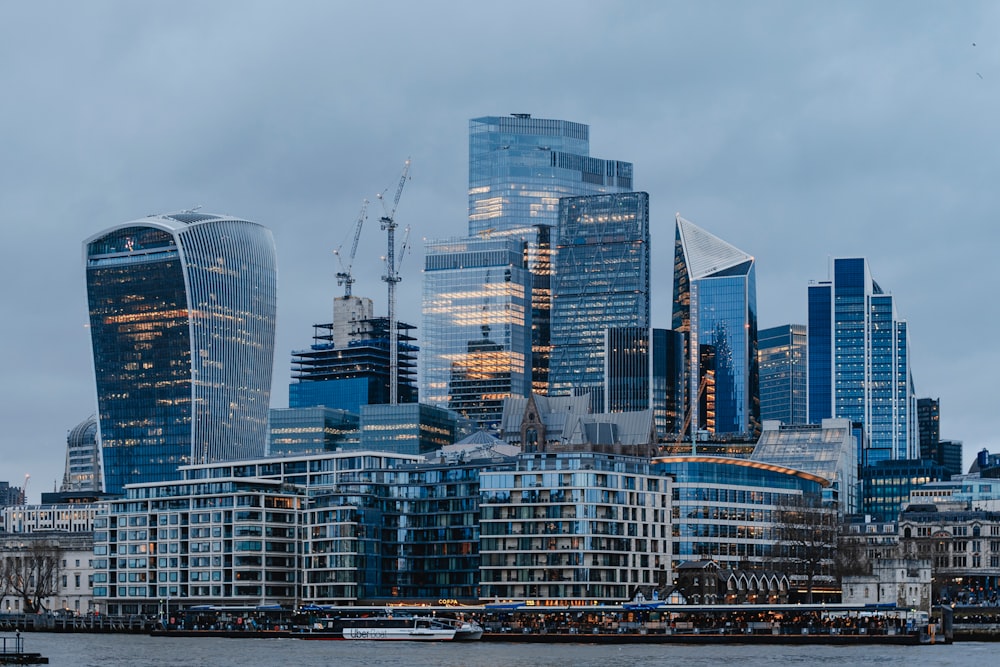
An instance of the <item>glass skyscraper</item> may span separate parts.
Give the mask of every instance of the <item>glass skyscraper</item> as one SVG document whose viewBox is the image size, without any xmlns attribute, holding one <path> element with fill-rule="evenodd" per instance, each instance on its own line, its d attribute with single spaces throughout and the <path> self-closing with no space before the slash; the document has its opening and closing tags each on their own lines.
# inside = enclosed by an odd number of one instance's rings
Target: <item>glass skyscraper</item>
<svg viewBox="0 0 1000 667">
<path fill-rule="evenodd" d="M 483 428 L 500 423 L 505 397 L 528 395 L 531 379 L 531 275 L 524 266 L 522 244 L 513 237 L 477 237 L 427 242 L 423 283 L 423 333 L 420 369 L 422 402 L 455 410 Z"/>
<path fill-rule="evenodd" d="M 509 116 L 494 116 L 471 119 L 469 134 L 469 234 L 492 233 L 531 237 L 537 225 L 555 226 L 559 213 L 559 199 L 563 197 L 632 191 L 632 163 L 589 157 L 589 126 L 569 121 L 533 118 L 528 114 L 514 114 Z"/>
<path fill-rule="evenodd" d="M 555 261 L 556 270 L 552 279 L 551 331 L 553 344 L 549 372 L 549 395 L 591 395 L 592 412 L 606 412 L 603 390 L 605 378 L 605 331 L 610 328 L 627 327 L 650 327 L 650 243 L 648 194 L 644 193 L 615 194 L 565 198 L 560 201 L 560 214 L 556 240 Z"/>
<path fill-rule="evenodd" d="M 808 285 L 808 419 L 813 424 L 830 417 L 845 418 L 862 425 L 867 441 L 866 450 L 858 453 L 861 465 L 872 465 L 880 461 L 915 458 L 919 455 L 916 402 L 912 379 L 907 324 L 897 317 L 893 296 L 885 293 L 873 279 L 866 258 L 834 258 L 832 262 L 832 279 Z"/>
<path fill-rule="evenodd" d="M 687 351 L 688 414 L 685 419 L 690 429 L 704 430 L 717 435 L 753 435 L 760 431 L 759 380 L 757 350 L 757 320 L 754 258 L 677 215 L 676 220 L 673 317 L 673 329 L 688 335 Z"/>
<path fill-rule="evenodd" d="M 670 435 L 677 436 L 683 419 L 684 375 L 684 334 L 670 330 L 639 327 L 605 328 L 604 349 L 604 412 L 630 412 L 652 409 L 657 436 L 662 439 Z"/>
<path fill-rule="evenodd" d="M 549 355 L 551 351 L 550 330 L 552 229 L 558 224 L 559 198 L 631 191 L 633 187 L 632 163 L 597 158 L 589 156 L 589 126 L 562 120 L 533 118 L 528 114 L 513 114 L 509 116 L 491 116 L 471 119 L 469 132 L 469 235 L 508 235 L 522 240 L 525 263 L 532 276 L 532 390 L 544 394 L 548 389 Z"/>
<path fill-rule="evenodd" d="M 917 415 L 920 459 L 934 459 L 940 440 L 940 399 L 930 398 L 919 398 L 917 402 Z"/>
<path fill-rule="evenodd" d="M 177 466 L 263 456 L 267 442 L 276 312 L 276 259 L 271 231 L 259 224 L 230 217 L 186 212 L 153 216 L 109 228 L 83 241 L 98 408 L 99 435 L 106 492 L 120 494 L 125 484 L 175 479 Z"/>
<path fill-rule="evenodd" d="M 799 425 L 807 423 L 807 407 L 806 329 L 805 325 L 789 324 L 760 330 L 758 334 L 758 354 L 760 373 L 760 406 L 762 420 L 777 420 L 786 425 Z"/>
</svg>

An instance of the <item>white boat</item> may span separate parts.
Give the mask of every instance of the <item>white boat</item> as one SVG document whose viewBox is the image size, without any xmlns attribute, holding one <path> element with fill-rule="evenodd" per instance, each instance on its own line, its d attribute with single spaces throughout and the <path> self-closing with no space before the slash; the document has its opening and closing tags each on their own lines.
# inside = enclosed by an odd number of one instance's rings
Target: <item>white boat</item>
<svg viewBox="0 0 1000 667">
<path fill-rule="evenodd" d="M 430 641 L 449 641 L 455 639 L 459 628 L 452 624 L 436 618 L 427 616 L 379 616 L 377 617 L 342 619 L 342 638 L 350 640 L 407 640 Z"/>
<path fill-rule="evenodd" d="M 471 641 L 480 640 L 484 631 L 482 627 L 478 623 L 469 620 L 442 618 L 437 619 L 451 625 L 457 629 L 453 640 L 460 641 Z"/>
</svg>

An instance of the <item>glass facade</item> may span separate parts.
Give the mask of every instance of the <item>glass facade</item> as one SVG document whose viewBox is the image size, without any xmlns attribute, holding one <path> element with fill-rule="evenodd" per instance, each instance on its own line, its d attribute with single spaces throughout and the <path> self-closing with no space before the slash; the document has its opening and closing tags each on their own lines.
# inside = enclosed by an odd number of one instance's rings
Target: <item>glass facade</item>
<svg viewBox="0 0 1000 667">
<path fill-rule="evenodd" d="M 314 604 L 343 604 L 378 596 L 383 570 L 382 540 L 386 525 L 393 523 L 393 513 L 385 511 L 373 484 L 354 484 L 350 493 L 317 493 L 306 505 L 302 520 L 309 529 L 303 532 L 302 549 L 302 599 Z"/>
<path fill-rule="evenodd" d="M 683 417 L 684 339 L 682 334 L 669 330 L 638 327 L 606 328 L 604 344 L 605 355 L 604 390 L 607 412 L 628 412 L 652 409 L 657 437 L 662 438 L 679 433 Z"/>
<path fill-rule="evenodd" d="M 673 329 L 688 335 L 687 352 L 687 402 L 690 413 L 684 420 L 693 428 L 720 435 L 752 435 L 760 432 L 760 419 L 755 270 L 755 259 L 677 215 L 675 243 Z M 705 361 L 710 361 L 712 369 L 705 368 Z"/>
<path fill-rule="evenodd" d="M 561 197 L 629 191 L 633 188 L 631 163 L 589 157 L 589 126 L 569 121 L 533 118 L 528 114 L 515 114 L 510 116 L 493 116 L 471 119 L 469 131 L 469 235 L 488 232 L 530 237 L 536 225 L 555 226 Z"/>
<path fill-rule="evenodd" d="M 515 239 L 478 237 L 427 243 L 423 284 L 423 342 L 421 358 L 421 394 L 423 402 L 452 409 L 481 426 L 488 427 L 500 423 L 504 398 L 512 395 L 523 396 L 529 392 L 531 381 L 531 274 L 524 268 L 520 242 Z"/>
<path fill-rule="evenodd" d="M 807 372 L 806 363 L 806 326 L 792 324 L 760 330 L 758 334 L 758 354 L 760 373 L 760 393 L 761 421 L 776 420 L 786 424 L 807 424 L 806 395 Z"/>
<path fill-rule="evenodd" d="M 910 502 L 912 490 L 926 484 L 947 479 L 948 475 L 942 466 L 932 461 L 916 459 L 898 459 L 894 460 L 883 460 L 861 468 L 863 493 L 862 504 L 862 513 L 873 516 L 877 521 L 896 521 L 905 504 Z"/>
<path fill-rule="evenodd" d="M 843 516 L 856 514 L 860 509 L 861 488 L 858 476 L 857 446 L 850 421 L 843 419 L 826 419 L 819 425 L 782 425 L 775 422 L 765 422 L 762 433 L 751 455 L 752 460 L 781 465 L 786 467 L 811 473 L 828 480 L 831 484 L 823 489 L 823 499 L 826 504 L 837 507 L 839 514 Z"/>
<path fill-rule="evenodd" d="M 426 464 L 402 467 L 384 473 L 383 477 L 388 499 L 399 519 L 387 550 L 390 560 L 387 571 L 397 573 L 383 595 L 407 599 L 439 600 L 444 599 L 477 600 L 479 596 L 479 551 L 480 529 L 479 513 L 480 471 L 483 461 L 470 463 Z"/>
<path fill-rule="evenodd" d="M 919 398 L 917 402 L 918 428 L 920 452 L 920 457 L 924 459 L 935 459 L 940 437 L 940 400 L 932 398 Z"/>
<path fill-rule="evenodd" d="M 833 416 L 833 355 L 832 332 L 833 295 L 832 285 L 827 284 L 812 284 L 808 286 L 807 377 L 807 407 L 809 423 L 818 423 Z"/>
<path fill-rule="evenodd" d="M 868 444 L 858 457 L 863 466 L 882 461 L 913 458 L 918 454 L 916 401 L 911 374 L 907 324 L 897 316 L 893 296 L 885 293 L 873 279 L 865 258 L 837 258 L 832 261 L 832 280 L 809 286 L 809 316 L 808 343 L 809 363 L 808 396 L 810 421 L 832 416 L 862 424 Z"/>
<path fill-rule="evenodd" d="M 644 193 L 618 194 L 567 198 L 561 199 L 552 288 L 551 330 L 553 343 L 549 373 L 549 393 L 553 395 L 580 395 L 590 392 L 592 412 L 607 411 L 603 395 L 605 365 L 604 337 L 609 327 L 648 327 L 650 319 L 650 240 L 648 195 Z"/>
<path fill-rule="evenodd" d="M 268 456 L 301 455 L 335 451 L 340 447 L 355 445 L 359 442 L 359 418 L 357 413 L 320 406 L 299 408 L 270 409 L 270 436 Z"/>
<path fill-rule="evenodd" d="M 124 484 L 169 479 L 181 464 L 261 456 L 266 448 L 276 311 L 276 270 L 274 246 L 270 231 L 255 223 L 219 216 L 184 213 L 149 217 L 114 227 L 84 241 L 87 285 L 105 486 L 109 493 L 120 493 Z"/>
<path fill-rule="evenodd" d="M 780 509 L 804 497 L 819 498 L 826 481 L 811 474 L 771 464 L 718 457 L 678 456 L 655 459 L 652 468 L 653 473 L 669 475 L 674 479 L 672 494 L 673 568 L 684 561 L 713 560 L 726 569 L 768 568 L 777 536 Z"/>
<path fill-rule="evenodd" d="M 458 420 L 456 412 L 421 403 L 406 404 L 376 404 L 362 407 L 360 422 L 360 440 L 356 448 L 363 451 L 373 451 L 415 455 L 422 455 L 455 443 Z M 343 449 L 351 449 L 350 445 L 344 442 Z"/>
<path fill-rule="evenodd" d="M 589 157 L 589 126 L 561 120 L 531 118 L 529 113 L 471 119 L 469 129 L 469 235 L 508 235 L 522 240 L 525 265 L 532 274 L 532 357 L 532 386 L 535 393 L 545 394 L 548 389 L 548 365 L 551 342 L 549 326 L 552 241 L 552 230 L 558 222 L 560 197 L 632 191 L 632 163 Z"/>
</svg>

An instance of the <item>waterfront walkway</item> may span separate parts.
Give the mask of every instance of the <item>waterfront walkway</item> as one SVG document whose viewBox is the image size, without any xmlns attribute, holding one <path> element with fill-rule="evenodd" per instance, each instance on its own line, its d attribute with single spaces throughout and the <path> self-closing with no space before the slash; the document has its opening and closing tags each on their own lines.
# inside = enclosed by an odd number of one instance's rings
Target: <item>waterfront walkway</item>
<svg viewBox="0 0 1000 667">
<path fill-rule="evenodd" d="M 142 634 L 150 632 L 155 626 L 155 619 L 140 615 L 120 616 L 110 616 L 94 614 L 76 616 L 70 615 L 35 614 L 0 614 L 0 631 L 45 632 L 129 633 Z"/>
</svg>

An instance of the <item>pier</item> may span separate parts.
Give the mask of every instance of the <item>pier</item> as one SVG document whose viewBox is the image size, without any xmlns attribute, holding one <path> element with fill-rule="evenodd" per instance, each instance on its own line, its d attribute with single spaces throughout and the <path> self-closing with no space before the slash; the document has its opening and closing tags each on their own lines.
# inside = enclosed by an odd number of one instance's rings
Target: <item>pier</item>
<svg viewBox="0 0 1000 667">
<path fill-rule="evenodd" d="M 18 665 L 49 664 L 49 659 L 38 653 L 24 652 L 24 639 L 17 630 L 13 636 L 0 636 L 0 664 L 5 665 Z"/>
</svg>

